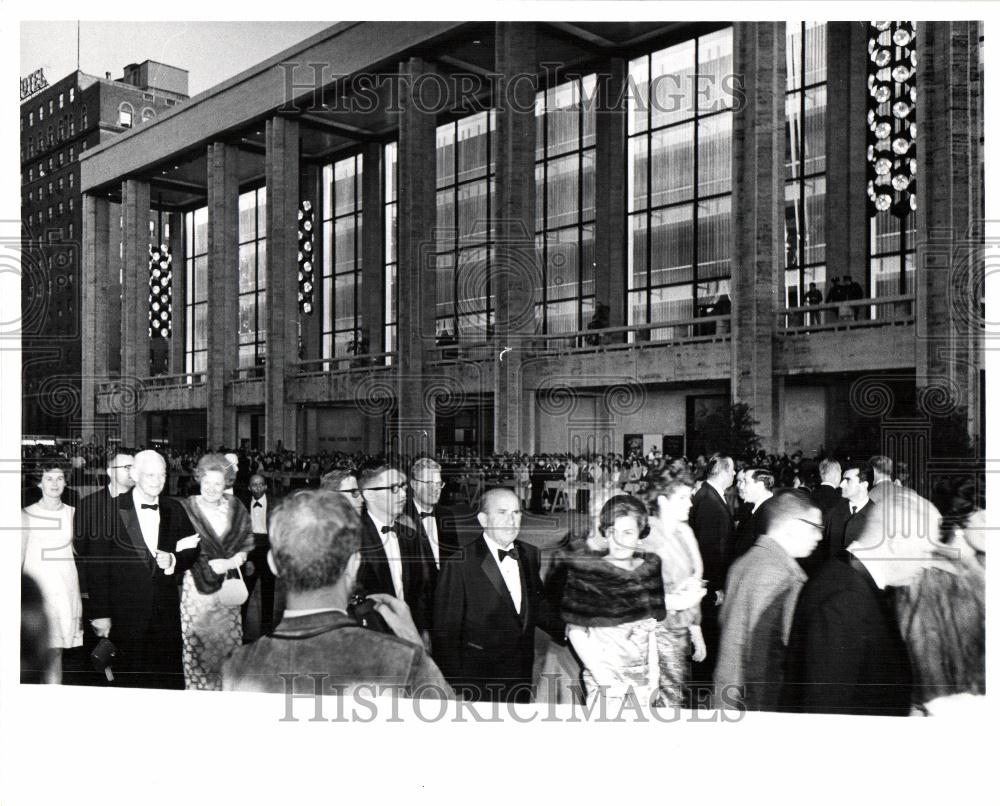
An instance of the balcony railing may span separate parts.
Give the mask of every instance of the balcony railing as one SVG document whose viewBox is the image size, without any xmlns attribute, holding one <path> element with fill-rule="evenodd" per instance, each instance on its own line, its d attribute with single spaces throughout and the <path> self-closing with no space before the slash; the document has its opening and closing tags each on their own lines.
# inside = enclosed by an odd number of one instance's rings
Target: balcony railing
<svg viewBox="0 0 1000 806">
<path fill-rule="evenodd" d="M 731 340 L 731 319 L 729 315 L 675 320 L 628 326 L 554 334 L 537 335 L 534 339 L 536 353 L 566 353 L 581 354 L 616 350 L 723 341 Z"/>
<path fill-rule="evenodd" d="M 139 379 L 138 383 L 146 390 L 159 389 L 184 388 L 206 384 L 206 373 L 202 371 L 175 375 L 160 375 Z M 97 394 L 107 394 L 116 392 L 127 386 L 132 386 L 131 382 L 119 378 L 97 384 Z"/>
<path fill-rule="evenodd" d="M 231 380 L 235 382 L 245 382 L 259 380 L 265 378 L 265 365 L 263 363 L 252 366 L 239 368 L 233 371 L 231 375 Z"/>
<path fill-rule="evenodd" d="M 393 364 L 396 356 L 396 352 L 384 352 L 359 355 L 339 356 L 298 362 L 295 366 L 299 375 L 320 375 L 334 373 L 348 373 L 354 371 L 365 371 L 386 369 Z"/>
<path fill-rule="evenodd" d="M 786 308 L 778 311 L 777 327 L 779 335 L 793 335 L 815 332 L 835 331 L 896 325 L 912 325 L 914 320 L 914 295 L 900 295 Z"/>
</svg>

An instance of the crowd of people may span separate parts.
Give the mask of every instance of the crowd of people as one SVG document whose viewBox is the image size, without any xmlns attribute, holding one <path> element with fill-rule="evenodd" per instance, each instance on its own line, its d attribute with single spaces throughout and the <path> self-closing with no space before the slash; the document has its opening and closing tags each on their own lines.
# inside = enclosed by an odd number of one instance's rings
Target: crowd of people
<svg viewBox="0 0 1000 806">
<path fill-rule="evenodd" d="M 23 680 L 135 687 L 284 691 L 293 672 L 293 689 L 312 692 L 318 674 L 331 694 L 365 681 L 391 687 L 405 695 L 509 702 L 558 701 L 864 714 L 934 713 L 939 704 L 985 693 L 985 551 L 983 510 L 974 479 L 939 483 L 929 501 L 908 487 L 906 472 L 882 455 L 858 462 L 755 454 L 738 461 L 722 454 L 688 460 L 651 453 L 481 457 L 458 451 L 409 461 L 341 454 L 305 458 L 222 450 L 197 457 L 117 446 L 102 453 L 89 448 L 82 464 L 53 450 L 28 449 L 24 461 L 37 494 L 22 513 Z M 265 468 L 288 463 L 320 472 L 316 482 L 286 490 Z M 66 484 L 101 461 L 107 483 L 82 497 Z M 194 486 L 171 496 L 169 478 L 188 463 Z M 531 517 L 558 535 L 539 541 Z"/>
</svg>

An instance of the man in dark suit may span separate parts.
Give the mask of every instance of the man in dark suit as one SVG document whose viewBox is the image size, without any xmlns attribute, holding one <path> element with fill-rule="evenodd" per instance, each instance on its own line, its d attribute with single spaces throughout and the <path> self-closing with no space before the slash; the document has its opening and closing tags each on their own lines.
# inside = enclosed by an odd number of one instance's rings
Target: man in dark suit
<svg viewBox="0 0 1000 806">
<path fill-rule="evenodd" d="M 835 556 L 853 542 L 858 539 L 863 532 L 867 521 L 874 511 L 874 503 L 870 499 L 868 493 L 872 480 L 872 469 L 866 464 L 861 463 L 849 466 L 844 472 L 841 484 L 842 499 L 831 511 L 826 525 L 823 544 L 819 550 L 826 549 L 828 556 Z"/>
<path fill-rule="evenodd" d="M 129 492 L 135 485 L 130 476 L 134 453 L 131 449 L 120 447 L 110 455 L 106 470 L 109 478 L 108 485 L 82 498 L 74 512 L 74 553 L 84 608 L 89 611 L 89 598 L 87 576 L 91 563 L 106 561 L 94 547 L 103 546 L 107 537 L 104 533 L 111 512 L 117 514 L 118 504 L 115 500 L 118 495 Z M 108 682 L 104 674 L 96 673 L 91 669 L 77 670 L 75 674 L 64 667 L 64 682 L 86 685 L 104 685 Z M 88 629 L 84 634 L 84 654 L 89 655 L 98 642 L 97 636 Z"/>
<path fill-rule="evenodd" d="M 244 630 L 244 642 L 252 641 L 271 632 L 276 621 L 275 605 L 275 578 L 267 563 L 267 553 L 269 549 L 268 530 L 268 517 L 279 501 L 267 493 L 266 481 L 260 474 L 250 476 L 247 495 L 242 499 L 250 514 L 251 526 L 254 536 L 254 548 L 244 569 L 244 577 L 250 597 L 242 607 Z"/>
<path fill-rule="evenodd" d="M 358 482 L 365 507 L 361 517 L 361 553 L 362 563 L 357 576 L 358 584 L 364 594 L 387 593 L 405 601 L 409 607 L 418 629 L 425 632 L 429 628 L 433 593 L 415 522 L 402 514 L 407 498 L 407 479 L 405 474 L 389 463 L 376 460 L 360 467 Z"/>
<path fill-rule="evenodd" d="M 561 626 L 545 603 L 539 571 L 539 553 L 536 548 L 517 539 L 521 520 L 520 504 L 515 493 L 507 488 L 492 488 L 482 496 L 478 518 L 483 531 L 481 537 L 468 543 L 461 557 L 442 566 L 435 595 L 433 641 L 434 659 L 457 692 L 470 701 L 530 702 L 535 646 L 535 626 L 540 626 L 554 636 L 562 634 Z"/>
<path fill-rule="evenodd" d="M 831 459 L 825 459 L 819 463 L 819 471 L 821 483 L 811 491 L 810 496 L 811 503 L 820 509 L 825 524 L 833 507 L 842 500 L 840 486 L 842 478 L 842 467 L 838 461 Z"/>
<path fill-rule="evenodd" d="M 455 522 L 451 512 L 438 503 L 444 486 L 440 464 L 429 458 L 419 458 L 412 464 L 409 480 L 410 493 L 404 508 L 404 514 L 415 524 L 425 562 L 425 568 L 431 588 L 435 586 L 442 563 L 447 562 L 459 552 L 459 541 Z"/>
<path fill-rule="evenodd" d="M 768 503 L 773 496 L 774 476 L 770 471 L 760 468 L 750 468 L 741 472 L 737 482 L 738 493 L 741 499 L 749 505 L 749 509 L 744 509 L 735 533 L 735 538 L 726 559 L 727 571 L 732 562 L 747 552 L 764 532 L 761 527 L 762 519 L 762 512 L 766 510 Z"/>
<path fill-rule="evenodd" d="M 941 518 L 934 506 L 907 489 L 875 505 L 876 515 L 868 519 L 861 537 L 836 559 L 829 560 L 805 585 L 797 603 L 789 641 L 782 710 L 817 713 L 908 716 L 912 703 L 912 674 L 910 660 L 886 589 L 907 586 L 931 563 Z"/>
<path fill-rule="evenodd" d="M 117 508 L 109 508 L 103 543 L 94 546 L 101 561 L 91 564 L 88 571 L 89 618 L 98 637 L 108 637 L 120 652 L 112 665 L 117 683 L 128 687 L 184 688 L 179 603 L 179 586 L 184 573 L 194 563 L 199 551 L 197 534 L 180 502 L 160 496 L 166 479 L 166 463 L 158 453 L 148 450 L 135 455 L 130 473 L 135 485 L 132 491 L 116 498 Z"/>
</svg>

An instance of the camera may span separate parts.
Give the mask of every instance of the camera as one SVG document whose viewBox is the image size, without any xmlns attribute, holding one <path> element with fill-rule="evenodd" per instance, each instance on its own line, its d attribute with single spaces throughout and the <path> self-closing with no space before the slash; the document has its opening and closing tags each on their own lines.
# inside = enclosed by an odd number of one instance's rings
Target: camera
<svg viewBox="0 0 1000 806">
<path fill-rule="evenodd" d="M 376 603 L 360 592 L 356 592 L 350 599 L 347 609 L 349 616 L 360 626 L 380 633 L 392 634 L 391 629 L 376 609 Z"/>
</svg>

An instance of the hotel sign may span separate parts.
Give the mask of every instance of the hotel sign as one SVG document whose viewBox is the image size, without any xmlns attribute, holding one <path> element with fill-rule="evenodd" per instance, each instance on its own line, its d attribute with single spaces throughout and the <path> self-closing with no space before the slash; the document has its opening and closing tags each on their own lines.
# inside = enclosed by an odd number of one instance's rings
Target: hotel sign
<svg viewBox="0 0 1000 806">
<path fill-rule="evenodd" d="M 20 79 L 20 98 L 22 101 L 50 85 L 44 75 L 43 68 L 40 68 L 24 78 Z"/>
</svg>

